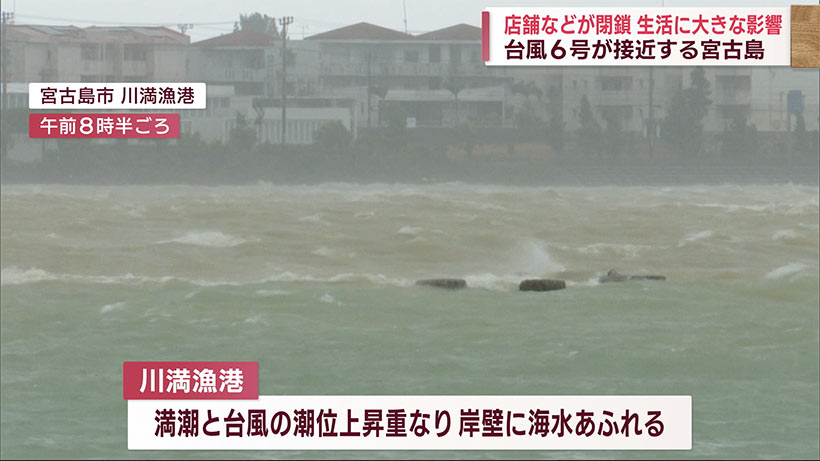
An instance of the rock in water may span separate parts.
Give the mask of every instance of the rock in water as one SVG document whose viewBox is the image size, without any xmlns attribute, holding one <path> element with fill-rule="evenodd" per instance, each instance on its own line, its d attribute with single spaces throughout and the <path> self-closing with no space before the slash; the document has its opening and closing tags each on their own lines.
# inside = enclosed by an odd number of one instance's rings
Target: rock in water
<svg viewBox="0 0 820 461">
<path fill-rule="evenodd" d="M 599 280 L 600 283 L 613 282 L 625 281 L 629 279 L 629 277 L 625 275 L 619 274 L 616 270 L 612 269 L 612 270 L 608 271 L 606 275 L 600 277 Z"/>
<path fill-rule="evenodd" d="M 606 275 L 600 277 L 599 280 L 600 283 L 614 282 L 618 282 L 630 280 L 666 280 L 666 276 L 660 275 L 626 275 L 618 273 L 615 269 L 609 271 Z"/>
<path fill-rule="evenodd" d="M 540 279 L 529 279 L 521 282 L 519 286 L 519 291 L 536 291 L 540 292 L 558 290 L 566 288 L 566 283 L 562 280 Z"/>
<path fill-rule="evenodd" d="M 629 276 L 629 280 L 666 280 L 666 276 L 660 275 L 631 275 L 633 276 Z"/>
<path fill-rule="evenodd" d="M 426 286 L 430 286 L 434 287 L 454 290 L 457 289 L 462 289 L 467 287 L 466 281 L 463 279 L 439 278 L 433 279 L 418 280 L 415 285 Z"/>
</svg>

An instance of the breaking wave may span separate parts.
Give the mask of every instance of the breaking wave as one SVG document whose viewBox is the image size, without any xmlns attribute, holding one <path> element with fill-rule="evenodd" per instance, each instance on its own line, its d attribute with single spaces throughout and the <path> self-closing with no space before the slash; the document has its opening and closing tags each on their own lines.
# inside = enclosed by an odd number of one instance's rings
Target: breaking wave
<svg viewBox="0 0 820 461">
<path fill-rule="evenodd" d="M 797 274 L 808 268 L 806 264 L 795 262 L 777 268 L 772 270 L 764 275 L 765 279 L 773 280 L 777 280 L 792 276 Z"/>
<path fill-rule="evenodd" d="M 714 232 L 710 230 L 705 230 L 695 233 L 689 234 L 679 241 L 678 246 L 681 247 L 689 243 L 700 241 L 712 238 L 714 236 Z"/>
<path fill-rule="evenodd" d="M 92 275 L 70 274 L 59 274 L 46 271 L 35 267 L 24 270 L 15 266 L 11 266 L 0 270 L 0 285 L 18 285 L 48 281 L 58 281 L 77 282 L 95 284 L 128 284 L 151 283 L 164 283 L 175 279 L 175 277 L 167 276 L 161 277 L 139 276 L 129 273 L 121 275 Z"/>
<path fill-rule="evenodd" d="M 238 246 L 246 242 L 246 240 L 216 231 L 205 231 L 203 232 L 189 232 L 179 237 L 169 240 L 157 242 L 161 244 L 176 243 L 196 246 L 222 248 Z"/>
<path fill-rule="evenodd" d="M 126 303 L 121 301 L 109 304 L 104 305 L 100 310 L 100 313 L 106 313 L 124 308 Z"/>
<path fill-rule="evenodd" d="M 775 232 L 772 236 L 772 240 L 776 241 L 783 240 L 793 240 L 798 238 L 798 234 L 794 230 L 790 229 L 786 229 L 784 230 L 780 230 Z"/>
</svg>

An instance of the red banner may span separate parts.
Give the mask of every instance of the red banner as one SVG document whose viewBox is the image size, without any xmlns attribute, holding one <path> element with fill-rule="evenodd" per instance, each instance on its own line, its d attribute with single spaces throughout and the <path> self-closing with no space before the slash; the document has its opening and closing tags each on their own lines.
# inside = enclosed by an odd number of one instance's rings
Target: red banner
<svg viewBox="0 0 820 461">
<path fill-rule="evenodd" d="M 29 138 L 178 138 L 180 134 L 180 115 L 175 113 L 38 113 L 29 115 Z"/>
</svg>

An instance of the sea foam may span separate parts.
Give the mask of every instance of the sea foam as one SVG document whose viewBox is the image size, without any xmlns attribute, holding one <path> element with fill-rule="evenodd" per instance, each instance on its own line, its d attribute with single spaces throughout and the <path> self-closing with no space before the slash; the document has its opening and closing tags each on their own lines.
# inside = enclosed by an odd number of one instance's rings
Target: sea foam
<svg viewBox="0 0 820 461">
<path fill-rule="evenodd" d="M 189 232 L 179 237 L 169 240 L 158 242 L 159 243 L 175 243 L 198 246 L 205 247 L 214 247 L 218 248 L 233 247 L 246 242 L 244 239 L 236 237 L 216 231 L 206 231 L 202 232 Z"/>
<path fill-rule="evenodd" d="M 808 267 L 804 263 L 795 262 L 777 268 L 772 270 L 763 276 L 766 279 L 773 280 L 782 279 L 796 274 L 802 271 Z"/>
</svg>

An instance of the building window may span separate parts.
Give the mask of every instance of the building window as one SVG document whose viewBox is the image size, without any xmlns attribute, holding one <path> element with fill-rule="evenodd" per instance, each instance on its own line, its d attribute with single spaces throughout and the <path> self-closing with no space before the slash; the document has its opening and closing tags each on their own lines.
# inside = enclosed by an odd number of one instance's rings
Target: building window
<svg viewBox="0 0 820 461">
<path fill-rule="evenodd" d="M 428 53 L 429 62 L 434 63 L 439 63 L 441 60 L 441 49 L 440 45 L 430 45 Z"/>
<path fill-rule="evenodd" d="M 633 84 L 632 77 L 626 76 L 602 76 L 600 78 L 601 90 L 606 91 L 623 91 L 632 90 Z"/>
<path fill-rule="evenodd" d="M 632 120 L 633 114 L 633 107 L 628 105 L 609 105 L 605 106 L 600 106 L 600 112 L 603 120 L 613 120 L 618 119 L 622 121 L 628 121 Z"/>
<path fill-rule="evenodd" d="M 731 120 L 737 117 L 748 117 L 749 113 L 751 112 L 751 108 L 749 104 L 727 104 L 717 106 L 719 112 L 722 119 L 727 120 Z"/>
<path fill-rule="evenodd" d="M 404 55 L 404 61 L 407 62 L 418 62 L 419 60 L 419 52 L 416 50 L 405 50 Z"/>
<path fill-rule="evenodd" d="M 83 44 L 81 50 L 81 56 L 82 60 L 87 61 L 98 61 L 100 57 L 99 46 L 94 44 Z"/>
<path fill-rule="evenodd" d="M 751 90 L 751 75 L 722 75 L 717 77 L 716 80 L 718 90 L 729 92 L 747 91 Z"/>
<path fill-rule="evenodd" d="M 462 63 L 461 62 L 461 47 L 457 45 L 451 45 L 450 48 L 450 62 L 456 64 Z"/>
<path fill-rule="evenodd" d="M 147 53 L 145 48 L 139 45 L 125 45 L 123 51 L 123 61 L 145 61 L 146 59 Z"/>
</svg>

